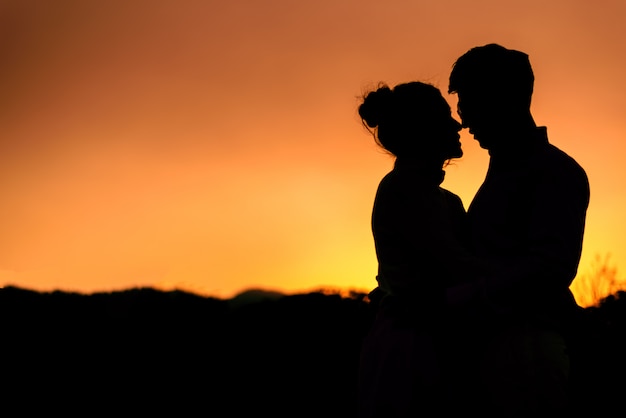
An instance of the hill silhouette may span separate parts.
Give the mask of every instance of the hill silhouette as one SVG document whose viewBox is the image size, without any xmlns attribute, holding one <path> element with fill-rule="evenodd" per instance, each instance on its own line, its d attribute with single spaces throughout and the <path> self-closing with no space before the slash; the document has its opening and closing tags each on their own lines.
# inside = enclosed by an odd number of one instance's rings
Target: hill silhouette
<svg viewBox="0 0 626 418">
<path fill-rule="evenodd" d="M 0 316 L 2 323 L 2 372 L 4 408 L 14 405 L 25 416 L 39 413 L 89 416 L 95 414 L 197 416 L 239 417 L 248 415 L 354 417 L 358 352 L 374 313 L 365 295 L 356 293 L 348 297 L 320 292 L 292 295 L 254 291 L 229 300 L 206 297 L 180 291 L 160 291 L 148 288 L 87 295 L 62 292 L 41 293 L 15 287 L 0 288 Z M 624 392 L 626 295 L 620 291 L 602 301 L 598 307 L 582 308 L 575 347 L 574 390 L 578 411 L 598 414 L 604 411 L 623 410 L 619 399 Z"/>
</svg>

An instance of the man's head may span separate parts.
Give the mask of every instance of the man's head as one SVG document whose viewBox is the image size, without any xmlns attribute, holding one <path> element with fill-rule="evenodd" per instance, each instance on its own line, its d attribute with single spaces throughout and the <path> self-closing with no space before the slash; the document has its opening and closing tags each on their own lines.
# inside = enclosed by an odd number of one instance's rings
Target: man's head
<svg viewBox="0 0 626 418">
<path fill-rule="evenodd" d="M 463 123 L 480 143 L 483 148 L 492 149 L 494 140 L 498 140 L 512 130 L 525 128 L 527 124 L 533 124 L 530 109 L 534 78 L 528 55 L 522 52 L 508 49 L 496 44 L 490 44 L 470 49 L 455 62 L 449 80 L 449 93 L 458 93 L 458 111 Z"/>
</svg>

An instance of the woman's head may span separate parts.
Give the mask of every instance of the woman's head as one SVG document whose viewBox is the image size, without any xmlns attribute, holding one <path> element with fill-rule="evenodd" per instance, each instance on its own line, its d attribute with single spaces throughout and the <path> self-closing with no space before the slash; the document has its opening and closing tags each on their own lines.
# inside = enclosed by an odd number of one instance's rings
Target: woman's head
<svg viewBox="0 0 626 418">
<path fill-rule="evenodd" d="M 452 117 L 449 105 L 437 88 L 429 84 L 418 82 L 410 82 L 397 85 L 393 89 L 383 84 L 376 89 L 366 93 L 358 110 L 360 116 L 365 126 L 373 135 L 378 144 L 397 157 L 427 160 L 436 160 L 442 162 L 448 159 L 462 157 L 462 152 L 459 140 L 460 123 Z"/>
</svg>

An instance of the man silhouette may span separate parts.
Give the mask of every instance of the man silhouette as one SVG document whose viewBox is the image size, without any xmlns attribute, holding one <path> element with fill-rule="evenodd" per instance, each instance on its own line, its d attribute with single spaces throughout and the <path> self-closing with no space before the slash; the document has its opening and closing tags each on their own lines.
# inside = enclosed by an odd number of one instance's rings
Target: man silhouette
<svg viewBox="0 0 626 418">
<path fill-rule="evenodd" d="M 468 217 L 473 250 L 477 256 L 487 261 L 493 271 L 484 285 L 483 297 L 487 307 L 485 326 L 486 336 L 481 367 L 487 411 L 494 416 L 543 416 L 547 413 L 559 414 L 568 410 L 568 388 L 569 362 L 565 332 L 568 316 L 578 307 L 569 287 L 576 274 L 581 253 L 587 208 L 589 201 L 589 183 L 585 172 L 576 161 L 548 141 L 546 128 L 537 126 L 530 111 L 534 77 L 528 55 L 496 44 L 490 44 L 470 49 L 455 62 L 449 80 L 449 92 L 458 95 L 458 112 L 463 124 L 491 157 L 485 180 L 468 208 Z"/>
</svg>

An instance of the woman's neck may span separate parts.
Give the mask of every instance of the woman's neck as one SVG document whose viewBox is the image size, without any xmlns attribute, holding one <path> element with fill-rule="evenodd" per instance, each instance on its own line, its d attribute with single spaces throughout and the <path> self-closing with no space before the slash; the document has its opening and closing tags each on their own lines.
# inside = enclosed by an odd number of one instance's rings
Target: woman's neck
<svg viewBox="0 0 626 418">
<path fill-rule="evenodd" d="M 444 162 L 425 161 L 421 159 L 411 158 L 406 158 L 398 157 L 395 162 L 394 169 L 403 172 L 409 172 L 413 175 L 420 178 L 425 181 L 439 185 L 443 180 L 444 173 L 443 168 Z"/>
</svg>

